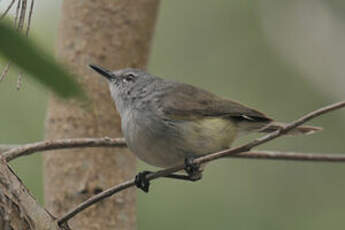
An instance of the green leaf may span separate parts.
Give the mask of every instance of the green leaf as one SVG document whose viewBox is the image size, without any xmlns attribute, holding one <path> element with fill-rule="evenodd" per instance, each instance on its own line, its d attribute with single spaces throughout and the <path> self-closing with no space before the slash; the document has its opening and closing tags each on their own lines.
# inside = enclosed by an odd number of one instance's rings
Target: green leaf
<svg viewBox="0 0 345 230">
<path fill-rule="evenodd" d="M 65 98 L 76 96 L 84 96 L 83 92 L 79 86 L 75 78 L 60 66 L 51 55 L 35 46 L 33 42 L 26 38 L 23 34 L 16 31 L 14 27 L 0 20 L 0 54 L 1 54 L 10 61 L 14 63 L 29 74 L 38 81 L 49 88 L 58 95 Z"/>
</svg>

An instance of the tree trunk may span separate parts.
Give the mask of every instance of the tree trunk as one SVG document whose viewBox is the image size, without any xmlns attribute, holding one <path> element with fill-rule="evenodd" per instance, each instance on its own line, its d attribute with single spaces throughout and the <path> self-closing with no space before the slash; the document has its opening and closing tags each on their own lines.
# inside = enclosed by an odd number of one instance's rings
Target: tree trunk
<svg viewBox="0 0 345 230">
<path fill-rule="evenodd" d="M 87 66 L 90 63 L 98 64 L 110 69 L 119 69 L 127 67 L 143 68 L 147 63 L 154 26 L 158 8 L 159 0 L 67 0 L 63 3 L 58 46 L 58 55 L 65 64 L 78 76 L 79 81 L 85 89 L 89 97 L 89 101 L 81 102 L 73 100 L 63 101 L 54 97 L 50 100 L 46 128 L 46 139 L 81 137 L 121 137 L 120 119 L 111 100 L 107 83 L 104 79 L 91 71 Z M 46 206 L 55 216 L 59 216 L 89 197 L 109 187 L 132 177 L 135 173 L 135 156 L 123 148 L 90 148 L 53 151 L 44 155 L 44 189 Z M 123 230 L 136 228 L 136 198 L 135 189 L 129 189 L 88 209 L 72 219 L 69 223 L 72 229 L 119 229 Z"/>
</svg>

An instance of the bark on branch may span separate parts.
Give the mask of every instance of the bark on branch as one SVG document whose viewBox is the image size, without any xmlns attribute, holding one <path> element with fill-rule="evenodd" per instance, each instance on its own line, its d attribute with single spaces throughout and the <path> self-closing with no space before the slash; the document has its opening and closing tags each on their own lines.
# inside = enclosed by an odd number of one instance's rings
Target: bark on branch
<svg viewBox="0 0 345 230">
<path fill-rule="evenodd" d="M 65 228 L 57 225 L 56 219 L 52 216 L 44 209 L 37 202 L 32 196 L 28 190 L 7 164 L 4 158 L 0 156 L 0 228 L 5 230 L 10 229 L 19 229 L 32 230 L 36 229 L 49 230 L 60 230 Z"/>
</svg>

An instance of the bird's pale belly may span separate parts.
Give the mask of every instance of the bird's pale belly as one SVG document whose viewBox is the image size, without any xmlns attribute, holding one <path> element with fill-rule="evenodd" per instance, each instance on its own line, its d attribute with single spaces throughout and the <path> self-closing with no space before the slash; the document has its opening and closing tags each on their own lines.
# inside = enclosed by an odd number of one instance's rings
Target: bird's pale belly
<svg viewBox="0 0 345 230">
<path fill-rule="evenodd" d="M 177 121 L 179 122 L 169 121 L 155 122 L 155 129 L 151 126 L 150 122 L 152 118 L 147 120 L 141 115 L 141 119 L 131 123 L 123 123 L 123 130 L 129 149 L 136 154 L 138 158 L 151 165 L 164 168 L 170 167 L 184 162 L 185 158 L 189 156 L 197 156 L 219 151 L 228 148 L 236 136 L 237 127 L 232 122 L 218 118 L 207 118 L 197 121 Z M 137 122 L 141 122 L 139 125 Z"/>
</svg>

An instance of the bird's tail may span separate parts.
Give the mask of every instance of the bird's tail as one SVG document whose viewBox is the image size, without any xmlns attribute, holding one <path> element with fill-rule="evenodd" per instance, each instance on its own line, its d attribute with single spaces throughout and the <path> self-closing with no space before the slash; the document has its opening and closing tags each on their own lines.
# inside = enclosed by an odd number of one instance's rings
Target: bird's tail
<svg viewBox="0 0 345 230">
<path fill-rule="evenodd" d="M 299 134 L 307 135 L 314 134 L 314 133 L 322 130 L 322 128 L 320 127 L 303 125 L 291 130 L 291 131 L 288 132 L 288 135 L 301 135 Z M 282 128 L 282 127 L 286 126 L 286 124 L 281 122 L 272 122 L 270 123 L 259 130 L 259 132 L 270 133 Z"/>
</svg>

